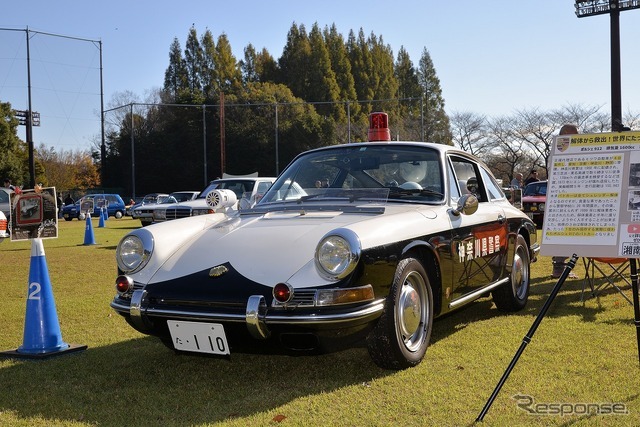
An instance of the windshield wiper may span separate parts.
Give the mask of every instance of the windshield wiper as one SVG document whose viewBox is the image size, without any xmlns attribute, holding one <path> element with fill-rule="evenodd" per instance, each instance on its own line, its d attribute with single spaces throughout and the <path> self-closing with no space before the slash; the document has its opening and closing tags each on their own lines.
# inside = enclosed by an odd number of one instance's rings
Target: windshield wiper
<svg viewBox="0 0 640 427">
<path fill-rule="evenodd" d="M 428 189 L 404 189 L 400 187 L 391 187 L 389 195 L 390 197 L 395 196 L 409 196 L 418 194 L 422 196 L 431 196 L 444 197 L 443 193 L 434 190 Z"/>
</svg>

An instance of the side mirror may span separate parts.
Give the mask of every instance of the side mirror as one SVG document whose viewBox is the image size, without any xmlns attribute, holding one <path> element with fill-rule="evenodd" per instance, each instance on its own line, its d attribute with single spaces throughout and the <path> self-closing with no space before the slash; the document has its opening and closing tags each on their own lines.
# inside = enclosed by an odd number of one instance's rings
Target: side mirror
<svg viewBox="0 0 640 427">
<path fill-rule="evenodd" d="M 451 213 L 456 216 L 459 216 L 460 214 L 471 215 L 477 211 L 478 207 L 478 200 L 476 196 L 472 194 L 466 194 L 459 198 L 457 206 L 455 209 L 451 209 Z"/>
</svg>

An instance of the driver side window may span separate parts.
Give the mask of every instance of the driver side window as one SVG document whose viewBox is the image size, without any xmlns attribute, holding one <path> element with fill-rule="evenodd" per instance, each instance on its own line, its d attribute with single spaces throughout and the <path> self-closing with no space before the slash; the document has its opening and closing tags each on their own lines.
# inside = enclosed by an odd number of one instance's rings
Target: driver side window
<svg viewBox="0 0 640 427">
<path fill-rule="evenodd" d="M 472 162 L 462 158 L 452 157 L 451 159 L 451 163 L 453 167 L 459 189 L 461 195 L 468 194 L 473 194 L 477 197 L 479 202 L 486 202 L 487 200 L 477 166 Z"/>
</svg>

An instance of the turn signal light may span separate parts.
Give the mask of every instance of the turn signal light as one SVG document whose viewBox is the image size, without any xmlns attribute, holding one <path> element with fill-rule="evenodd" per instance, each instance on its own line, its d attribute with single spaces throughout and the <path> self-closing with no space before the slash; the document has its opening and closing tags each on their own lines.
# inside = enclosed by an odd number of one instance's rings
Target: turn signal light
<svg viewBox="0 0 640 427">
<path fill-rule="evenodd" d="M 286 303 L 291 300 L 293 294 L 293 290 L 290 285 L 283 283 L 278 283 L 273 289 L 273 295 L 276 300 L 281 303 Z"/>
<path fill-rule="evenodd" d="M 122 275 L 116 278 L 116 289 L 119 294 L 124 294 L 132 290 L 133 290 L 133 281 L 130 277 Z"/>
</svg>

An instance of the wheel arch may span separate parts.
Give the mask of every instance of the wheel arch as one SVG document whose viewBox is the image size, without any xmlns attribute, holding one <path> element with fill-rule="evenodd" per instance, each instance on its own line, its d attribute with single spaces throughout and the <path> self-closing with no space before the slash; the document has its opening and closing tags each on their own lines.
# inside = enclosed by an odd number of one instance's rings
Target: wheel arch
<svg viewBox="0 0 640 427">
<path fill-rule="evenodd" d="M 428 276 L 432 291 L 434 302 L 433 308 L 435 317 L 440 314 L 442 305 L 442 278 L 440 261 L 435 248 L 427 242 L 421 241 L 414 241 L 405 247 L 402 253 L 402 257 L 412 257 L 418 259 L 422 264 Z"/>
</svg>

